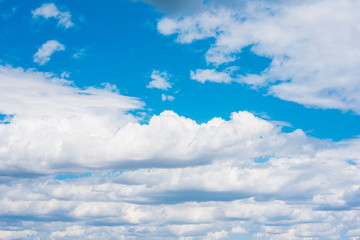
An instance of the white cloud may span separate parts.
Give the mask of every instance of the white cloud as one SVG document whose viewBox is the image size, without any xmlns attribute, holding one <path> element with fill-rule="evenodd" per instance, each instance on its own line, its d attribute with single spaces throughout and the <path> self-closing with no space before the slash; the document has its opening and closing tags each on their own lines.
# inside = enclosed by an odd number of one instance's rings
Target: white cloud
<svg viewBox="0 0 360 240">
<path fill-rule="evenodd" d="M 0 230 L 0 239 L 27 239 L 37 234 L 35 231 L 29 230 L 24 230 L 18 231 L 14 230 L 12 231 L 8 231 Z"/>
<path fill-rule="evenodd" d="M 63 51 L 65 50 L 65 46 L 57 41 L 55 40 L 49 40 L 41 46 L 35 54 L 33 58 L 35 63 L 40 63 L 38 64 L 42 65 L 46 64 L 50 59 L 50 56 L 54 54 L 57 51 Z"/>
<path fill-rule="evenodd" d="M 229 74 L 230 73 L 222 72 L 218 72 L 214 69 L 197 69 L 195 72 L 191 71 L 190 76 L 191 79 L 204 83 L 207 81 L 221 83 L 221 82 L 228 83 L 234 80 Z"/>
<path fill-rule="evenodd" d="M 155 88 L 163 90 L 167 90 L 172 87 L 169 81 L 169 75 L 165 72 L 160 72 L 156 70 L 154 70 L 151 75 L 150 78 L 152 79 L 147 86 L 147 88 Z"/>
<path fill-rule="evenodd" d="M 174 97 L 170 95 L 168 95 L 162 94 L 161 97 L 162 101 L 171 101 L 175 100 L 175 97 Z"/>
<path fill-rule="evenodd" d="M 297 152 L 297 148 L 302 145 L 307 138 L 301 130 L 290 133 L 281 133 L 281 128 L 269 122 L 258 118 L 247 112 L 232 113 L 230 122 L 219 118 L 215 118 L 205 124 L 198 124 L 193 120 L 179 116 L 171 111 L 166 111 L 157 116 L 153 116 L 147 124 L 139 124 L 137 118 L 125 112 L 134 109 L 142 107 L 142 103 L 135 99 L 119 95 L 113 85 L 107 84 L 104 89 L 89 88 L 84 90 L 76 88 L 67 80 L 48 77 L 44 74 L 5 67 L 0 67 L 0 78 L 1 93 L 0 102 L 0 113 L 7 115 L 14 115 L 10 124 L 0 125 L 0 132 L 2 136 L 0 143 L 1 148 L 0 157 L 3 161 L 0 166 L 1 172 L 29 172 L 36 173 L 69 172 L 84 169 L 116 167 L 139 167 L 146 166 L 150 160 L 154 165 L 165 166 L 191 165 L 210 161 L 219 156 L 237 153 L 239 158 L 256 157 L 265 154 L 275 154 L 280 155 L 289 152 Z M 37 166 L 41 162 L 41 169 Z"/>
<path fill-rule="evenodd" d="M 360 194 L 360 139 L 336 143 L 309 138 L 300 129 L 286 134 L 274 123 L 256 117 L 248 112 L 233 113 L 229 120 L 215 118 L 206 123 L 201 124 L 170 111 L 153 116 L 147 124 L 141 124 L 138 118 L 127 112 L 139 109 L 144 105 L 138 99 L 119 95 L 116 86 L 105 83 L 103 89 L 92 88 L 80 89 L 74 86 L 72 82 L 48 74 L 0 66 L 0 113 L 13 116 L 8 124 L 0 124 L 0 216 L 5 216 L 12 221 L 2 223 L 0 230 L 7 238 L 136 239 L 160 238 L 167 239 L 218 239 L 246 234 L 256 239 L 300 239 L 305 238 L 338 239 L 343 231 L 353 238 L 360 236 L 356 230 L 360 223 L 358 211 Z M 74 179 L 56 180 L 52 174 L 76 174 Z M 259 156 L 266 162 L 260 163 L 255 161 Z M 85 171 L 93 174 L 80 176 Z"/>
<path fill-rule="evenodd" d="M 53 3 L 47 3 L 49 4 L 44 4 L 42 5 L 38 8 L 33 11 L 32 10 L 33 18 L 43 17 L 47 19 L 48 18 L 56 18 L 58 21 L 58 25 L 60 25 L 66 28 L 72 27 L 74 25 L 72 21 L 71 20 L 71 16 L 70 12 L 62 12 L 58 10 L 57 6 Z"/>
<path fill-rule="evenodd" d="M 235 7 L 229 8 L 225 5 L 218 8 L 212 8 L 210 4 L 195 13 L 178 18 L 166 17 L 160 20 L 158 24 L 158 30 L 165 35 L 177 34 L 177 41 L 181 43 L 190 43 L 194 41 L 213 37 L 215 41 L 208 50 L 205 56 L 208 63 L 216 65 L 227 64 L 236 59 L 244 48 L 250 46 L 253 53 L 273 59 L 270 66 L 260 74 L 250 74 L 241 77 L 239 81 L 255 86 L 268 88 L 270 93 L 282 99 L 299 103 L 308 106 L 349 110 L 360 113 L 360 97 L 359 79 L 360 45 L 358 40 L 360 36 L 360 30 L 357 24 L 360 20 L 360 5 L 358 1 L 351 0 L 341 1 L 319 1 L 244 1 L 242 7 Z"/>
<path fill-rule="evenodd" d="M 78 59 L 83 57 L 86 56 L 87 52 L 86 54 L 86 49 L 82 48 L 84 49 L 77 50 L 73 55 L 74 58 Z"/>
</svg>

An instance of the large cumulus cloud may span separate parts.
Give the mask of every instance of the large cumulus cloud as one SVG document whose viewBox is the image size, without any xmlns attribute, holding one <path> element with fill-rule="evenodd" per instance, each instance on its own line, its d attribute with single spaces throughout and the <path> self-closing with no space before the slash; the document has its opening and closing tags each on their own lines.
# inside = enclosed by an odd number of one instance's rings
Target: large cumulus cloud
<svg viewBox="0 0 360 240">
<path fill-rule="evenodd" d="M 0 67 L 0 112 L 5 118 L 0 125 L 0 157 L 1 161 L 0 202 L 1 235 L 8 239 L 32 239 L 36 237 L 58 239 L 147 239 L 151 236 L 164 239 L 220 239 L 228 237 L 252 237 L 256 239 L 301 239 L 305 238 L 336 239 L 343 233 L 357 238 L 360 219 L 358 215 L 359 183 L 359 141 L 355 139 L 338 143 L 311 138 L 299 129 L 286 134 L 277 124 L 259 118 L 248 112 L 235 112 L 228 121 L 217 117 L 201 125 L 170 110 L 151 117 L 147 123 L 135 112 L 144 108 L 144 104 L 136 98 L 123 96 L 113 87 L 80 89 L 67 80 L 57 78 L 51 74 L 5 66 Z"/>
</svg>

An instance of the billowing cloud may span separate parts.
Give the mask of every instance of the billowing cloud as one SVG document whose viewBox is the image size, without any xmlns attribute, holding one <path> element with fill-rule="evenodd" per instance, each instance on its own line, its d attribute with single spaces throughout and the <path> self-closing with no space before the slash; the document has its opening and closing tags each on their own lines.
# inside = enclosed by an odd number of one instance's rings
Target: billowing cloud
<svg viewBox="0 0 360 240">
<path fill-rule="evenodd" d="M 33 61 L 42 65 L 46 64 L 50 59 L 51 56 L 57 51 L 63 51 L 65 50 L 65 46 L 57 41 L 55 40 L 49 40 L 40 47 L 33 57 Z"/>
<path fill-rule="evenodd" d="M 158 30 L 165 35 L 176 34 L 178 43 L 191 43 L 197 40 L 212 38 L 216 40 L 208 50 L 205 56 L 208 63 L 217 66 L 223 65 L 232 66 L 234 61 L 245 47 L 251 47 L 251 51 L 259 56 L 271 58 L 272 62 L 269 67 L 260 73 L 242 75 L 238 73 L 234 80 L 254 86 L 268 88 L 270 93 L 282 99 L 299 103 L 308 106 L 348 110 L 360 113 L 360 82 L 359 78 L 360 46 L 359 42 L 360 30 L 357 24 L 360 20 L 360 5 L 358 1 L 351 0 L 341 1 L 319 1 L 241 1 L 241 6 L 234 5 L 230 8 L 225 4 L 216 3 L 217 8 L 212 7 L 215 3 L 204 4 L 200 11 L 178 17 L 165 17 L 158 22 Z"/>
<path fill-rule="evenodd" d="M 57 6 L 53 3 L 48 3 L 42 5 L 38 8 L 33 11 L 32 10 L 33 18 L 43 17 L 47 19 L 50 18 L 54 18 L 58 20 L 58 25 L 67 28 L 71 27 L 75 24 L 71 21 L 71 16 L 70 12 L 62 12 L 58 10 Z"/>
<path fill-rule="evenodd" d="M 162 90 L 167 90 L 172 87 L 169 81 L 169 77 L 168 73 L 164 72 L 159 72 L 161 71 L 154 70 L 151 75 L 150 78 L 152 79 L 147 86 L 147 88 L 156 88 Z"/>
<path fill-rule="evenodd" d="M 162 239 L 214 239 L 250 237 L 257 239 L 301 239 L 305 238 L 336 239 L 343 233 L 354 238 L 359 237 L 359 223 L 360 144 L 358 139 L 336 143 L 307 137 L 301 129 L 286 133 L 274 123 L 261 119 L 246 111 L 233 113 L 229 120 L 215 118 L 206 123 L 201 124 L 170 111 L 155 115 L 146 123 L 135 113 L 143 107 L 143 103 L 137 99 L 120 95 L 116 87 L 110 84 L 103 84 L 104 88 L 77 88 L 72 82 L 44 73 L 5 66 L 0 66 L 0 113 L 9 117 L 7 122 L 0 125 L 0 217 L 11 220 L 2 222 L 0 233 L 7 238 L 76 239 L 146 239 L 150 237 Z"/>
<path fill-rule="evenodd" d="M 83 90 L 73 87 L 70 82 L 63 79 L 47 78 L 44 74 L 5 67 L 1 67 L 1 98 L 0 113 L 14 116 L 9 124 L 0 125 L 1 138 L 0 143 L 1 147 L 0 156 L 2 160 L 1 171 L 9 174 L 11 168 L 14 173 L 25 171 L 38 174 L 56 172 L 70 172 L 77 169 L 84 169 L 122 167 L 136 168 L 146 166 L 151 162 L 152 166 L 169 166 L 192 165 L 211 161 L 218 156 L 238 153 L 240 158 L 254 157 L 265 154 L 275 154 L 280 155 L 287 150 L 280 150 L 287 144 L 291 149 L 307 140 L 305 134 L 299 130 L 289 134 L 281 133 L 281 128 L 266 121 L 258 118 L 247 112 L 233 113 L 229 122 L 219 118 L 215 118 L 205 124 L 198 124 L 193 120 L 179 116 L 171 111 L 166 111 L 158 116 L 153 116 L 147 124 L 140 124 L 137 118 L 125 112 L 141 107 L 141 103 L 133 98 L 125 97 L 113 92 L 109 88 L 101 89 L 90 88 Z M 43 167 L 37 166 L 40 161 Z"/>
</svg>

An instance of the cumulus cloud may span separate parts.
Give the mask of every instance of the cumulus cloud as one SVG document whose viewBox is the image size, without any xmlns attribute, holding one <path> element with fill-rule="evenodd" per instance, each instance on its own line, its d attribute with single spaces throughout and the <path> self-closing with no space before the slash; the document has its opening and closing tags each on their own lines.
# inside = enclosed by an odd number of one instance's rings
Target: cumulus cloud
<svg viewBox="0 0 360 240">
<path fill-rule="evenodd" d="M 140 124 L 138 118 L 125 112 L 139 108 L 143 105 L 136 99 L 119 95 L 110 84 L 105 84 L 103 89 L 90 88 L 86 89 L 79 89 L 71 85 L 69 81 L 52 77 L 38 72 L 31 72 L 9 67 L 1 67 L 1 98 L 0 112 L 5 115 L 12 116 L 10 124 L 0 124 L 0 130 L 2 137 L 0 141 L 2 162 L 1 171 L 9 173 L 10 167 L 15 172 L 22 171 L 35 173 L 68 172 L 74 169 L 121 167 L 136 168 L 146 166 L 151 162 L 153 166 L 167 166 L 192 165 L 211 161 L 218 156 L 237 153 L 239 158 L 256 157 L 263 154 L 278 155 L 296 152 L 298 147 L 307 141 L 307 137 L 300 129 L 290 133 L 281 133 L 281 127 L 256 117 L 250 113 L 244 112 L 233 113 L 229 122 L 219 118 L 215 118 L 204 124 L 198 124 L 193 120 L 178 115 L 172 111 L 165 111 L 159 115 L 152 116 L 148 124 Z M 41 162 L 43 167 L 39 168 L 36 163 Z M 313 148 L 309 142 L 309 152 Z"/>
<path fill-rule="evenodd" d="M 57 41 L 55 40 L 49 40 L 40 47 L 33 57 L 33 61 L 38 64 L 43 65 L 47 63 L 50 59 L 51 56 L 57 51 L 63 51 L 65 50 L 65 46 Z"/>
<path fill-rule="evenodd" d="M 360 141 L 356 139 L 336 143 L 310 138 L 301 129 L 286 133 L 276 124 L 257 117 L 246 111 L 232 113 L 229 120 L 215 118 L 206 123 L 201 124 L 170 111 L 155 115 L 146 123 L 133 112 L 142 109 L 144 104 L 138 99 L 120 95 L 116 86 L 106 83 L 100 88 L 79 89 L 71 82 L 50 74 L 6 66 L 0 66 L 0 113 L 9 117 L 8 122 L 0 125 L 0 216 L 7 220 L 1 223 L 0 233 L 7 238 L 42 239 L 149 239 L 149 236 L 161 239 L 213 239 L 251 237 L 255 239 L 302 239 L 307 238 L 338 239 L 342 233 L 354 238 L 358 237 L 360 185 Z"/>
<path fill-rule="evenodd" d="M 172 87 L 169 81 L 169 77 L 168 73 L 164 72 L 159 72 L 161 71 L 154 70 L 151 75 L 150 78 L 152 79 L 147 86 L 147 88 L 156 88 L 162 90 L 167 90 Z"/>
<path fill-rule="evenodd" d="M 345 111 L 350 110 L 360 114 L 359 79 L 360 45 L 358 41 L 360 34 L 358 25 L 360 4 L 355 0 L 337 1 L 317 1 L 242 1 L 241 6 L 230 7 L 215 0 L 217 8 L 213 7 L 215 3 L 210 3 L 197 12 L 179 17 L 168 16 L 160 20 L 158 24 L 158 30 L 165 35 L 176 34 L 178 43 L 190 43 L 194 41 L 213 37 L 215 41 L 208 50 L 205 56 L 208 63 L 216 66 L 230 63 L 239 57 L 243 48 L 251 46 L 251 51 L 260 56 L 267 57 L 272 59 L 270 66 L 259 74 L 251 74 L 240 76 L 240 81 L 252 86 L 268 88 L 270 93 L 282 99 L 313 107 L 340 109 Z"/>
<path fill-rule="evenodd" d="M 107 239 L 116 234 L 125 238 L 148 239 L 149 235 L 163 238 L 192 237 L 196 239 L 221 239 L 225 237 L 239 237 L 238 234 L 250 234 L 255 239 L 300 239 L 305 238 L 338 239 L 342 231 L 351 236 L 359 237 L 359 232 L 354 230 L 360 223 L 358 215 L 358 205 L 348 201 L 348 194 L 357 189 L 360 180 L 359 168 L 346 162 L 349 154 L 358 152 L 358 143 L 333 146 L 331 150 L 321 149 L 311 152 L 302 151 L 291 157 L 270 157 L 266 163 L 255 163 L 252 159 L 241 160 L 236 153 L 226 157 L 219 157 L 217 161 L 207 165 L 201 165 L 182 168 L 157 168 L 98 173 L 78 179 L 58 181 L 50 177 L 11 180 L 0 184 L 0 214 L 19 219 L 27 218 L 26 223 L 20 219 L 16 231 L 26 231 L 32 228 L 32 237 L 52 238 L 59 239 L 69 236 L 73 239 L 89 238 L 91 236 L 102 236 Z M 58 217 L 69 220 L 57 222 Z M 335 177 L 328 172 L 337 173 Z M 43 219 L 47 219 L 49 223 L 45 224 Z M 120 223 L 127 226 L 116 226 Z"/>
<path fill-rule="evenodd" d="M 47 19 L 50 18 L 54 18 L 58 20 L 58 25 L 67 28 L 71 27 L 75 24 L 71 21 L 71 16 L 70 12 L 62 12 L 58 10 L 57 6 L 53 3 L 47 3 L 49 4 L 44 4 L 42 5 L 38 8 L 33 11 L 32 10 L 33 18 L 45 17 L 43 18 Z"/>
</svg>

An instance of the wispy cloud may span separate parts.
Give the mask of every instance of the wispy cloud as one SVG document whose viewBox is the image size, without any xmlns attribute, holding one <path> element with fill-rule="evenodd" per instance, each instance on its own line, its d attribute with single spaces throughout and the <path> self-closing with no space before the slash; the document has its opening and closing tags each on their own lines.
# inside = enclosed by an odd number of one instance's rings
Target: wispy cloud
<svg viewBox="0 0 360 240">
<path fill-rule="evenodd" d="M 174 96 L 162 94 L 161 97 L 162 101 L 171 101 L 175 100 L 175 97 Z"/>
<path fill-rule="evenodd" d="M 87 53 L 86 49 L 83 48 L 81 49 L 76 50 L 76 51 L 73 55 L 74 58 L 77 59 L 81 58 L 85 56 L 86 56 L 86 51 Z"/>
<path fill-rule="evenodd" d="M 65 50 L 65 46 L 57 41 L 55 40 L 49 40 L 40 47 L 33 57 L 33 61 L 42 65 L 46 64 L 50 59 L 51 56 L 57 51 L 63 51 Z"/>
<path fill-rule="evenodd" d="M 58 10 L 57 6 L 53 3 L 47 3 L 49 4 L 44 4 L 42 5 L 38 8 L 33 11 L 32 10 L 33 18 L 43 17 L 47 19 L 48 18 L 54 18 L 58 20 L 58 25 L 68 28 L 74 26 L 73 22 L 71 20 L 71 16 L 70 12 L 62 12 Z"/>
</svg>

